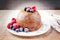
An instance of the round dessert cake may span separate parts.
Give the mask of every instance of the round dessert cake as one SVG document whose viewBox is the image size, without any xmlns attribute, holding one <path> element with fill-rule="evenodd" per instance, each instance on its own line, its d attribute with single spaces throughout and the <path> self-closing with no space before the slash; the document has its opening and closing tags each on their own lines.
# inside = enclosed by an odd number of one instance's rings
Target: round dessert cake
<svg viewBox="0 0 60 40">
<path fill-rule="evenodd" d="M 28 32 L 29 31 L 30 32 L 38 30 L 41 26 L 42 22 L 41 24 L 41 17 L 38 11 L 37 11 L 35 6 L 31 7 L 33 8 L 29 7 L 25 7 L 23 11 L 22 9 L 18 14 L 16 18 L 17 19 L 12 18 L 12 22 L 10 24 L 9 23 L 7 27 L 12 29 L 18 31 L 18 30 Z M 13 26 L 10 26 L 11 25 Z"/>
<path fill-rule="evenodd" d="M 31 8 L 28 7 L 26 8 L 25 9 L 20 11 L 19 14 L 18 14 L 16 19 L 18 24 L 24 28 L 28 28 L 30 30 L 28 31 L 33 31 L 39 29 L 41 26 L 41 17 L 39 13 L 37 12 L 39 11 L 37 11 L 31 10 Z M 30 9 L 31 11 L 29 11 Z"/>
</svg>

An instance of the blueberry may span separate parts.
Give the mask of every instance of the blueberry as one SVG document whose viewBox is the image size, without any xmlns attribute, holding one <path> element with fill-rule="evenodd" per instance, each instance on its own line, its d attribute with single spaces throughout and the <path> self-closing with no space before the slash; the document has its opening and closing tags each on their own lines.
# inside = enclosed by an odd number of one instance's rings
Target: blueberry
<svg viewBox="0 0 60 40">
<path fill-rule="evenodd" d="M 13 25 L 10 25 L 10 29 L 14 28 L 13 27 Z"/>
<path fill-rule="evenodd" d="M 31 10 L 29 11 L 33 13 L 35 11 L 33 9 L 29 9 Z"/>
<path fill-rule="evenodd" d="M 16 30 L 14 27 L 11 29 L 15 31 Z"/>
<path fill-rule="evenodd" d="M 19 28 L 18 28 L 14 31 L 19 32 Z"/>
<path fill-rule="evenodd" d="M 26 11 L 27 7 L 26 8 L 25 6 L 24 11 Z"/>
<path fill-rule="evenodd" d="M 28 28 L 24 28 L 24 32 L 29 32 L 29 29 Z"/>
<path fill-rule="evenodd" d="M 21 26 L 19 29 L 20 32 L 23 32 L 23 28 Z"/>
<path fill-rule="evenodd" d="M 15 29 L 12 24 L 10 27 L 10 29 L 15 31 Z"/>
<path fill-rule="evenodd" d="M 27 12 L 30 12 L 30 9 L 32 8 L 28 7 L 26 9 Z"/>
</svg>

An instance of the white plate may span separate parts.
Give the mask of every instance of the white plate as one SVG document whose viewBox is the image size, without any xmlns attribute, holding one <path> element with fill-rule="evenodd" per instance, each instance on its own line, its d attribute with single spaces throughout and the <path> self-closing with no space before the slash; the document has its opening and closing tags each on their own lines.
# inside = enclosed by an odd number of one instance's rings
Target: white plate
<svg viewBox="0 0 60 40">
<path fill-rule="evenodd" d="M 19 33 L 9 29 L 7 29 L 9 32 L 15 35 L 22 36 L 35 36 L 43 34 L 47 32 L 50 28 L 49 20 L 49 16 L 48 13 L 43 12 L 45 13 L 40 13 L 42 11 L 39 11 L 40 16 L 41 15 L 42 24 L 43 24 L 40 29 L 37 30 L 32 32 L 26 32 L 28 33 L 24 32 L 19 32 Z M 10 16 L 8 17 L 10 18 Z M 15 11 L 14 12 L 15 14 Z M 13 15 L 13 12 L 12 13 Z M 12 18 L 12 17 L 11 16 L 11 18 Z M 9 20 L 10 20 L 11 19 L 9 19 Z"/>
<path fill-rule="evenodd" d="M 35 31 L 31 32 L 16 32 L 12 30 L 8 29 L 9 32 L 15 35 L 22 36 L 35 36 L 40 35 L 45 33 L 50 29 L 50 25 L 46 24 L 43 24 L 41 28 Z"/>
</svg>

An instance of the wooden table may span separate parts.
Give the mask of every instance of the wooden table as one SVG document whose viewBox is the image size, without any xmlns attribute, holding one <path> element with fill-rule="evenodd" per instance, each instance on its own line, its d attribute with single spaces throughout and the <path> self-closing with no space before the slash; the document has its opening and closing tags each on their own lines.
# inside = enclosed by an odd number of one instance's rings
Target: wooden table
<svg viewBox="0 0 60 40">
<path fill-rule="evenodd" d="M 7 16 L 9 11 L 14 11 L 12 10 L 0 10 L 0 40 L 60 40 L 60 33 L 55 30 L 52 28 L 46 33 L 45 34 L 34 37 L 25 37 L 17 36 L 13 35 L 6 30 L 6 26 L 4 25 L 7 19 L 7 18 L 6 14 Z M 50 13 L 54 12 L 55 13 L 60 15 L 60 10 L 44 10 L 47 11 Z"/>
</svg>

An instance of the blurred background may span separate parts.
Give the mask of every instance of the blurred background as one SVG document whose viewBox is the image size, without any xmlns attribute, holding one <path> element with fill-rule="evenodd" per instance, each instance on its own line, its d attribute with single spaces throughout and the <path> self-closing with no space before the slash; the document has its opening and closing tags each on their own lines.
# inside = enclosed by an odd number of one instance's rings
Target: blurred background
<svg viewBox="0 0 60 40">
<path fill-rule="evenodd" d="M 60 0 L 0 0 L 0 10 L 18 10 L 22 9 L 26 6 L 35 6 L 33 5 L 38 6 L 36 7 L 40 10 L 55 10 L 56 9 L 57 10 L 58 9 L 59 11 L 60 7 Z"/>
</svg>

